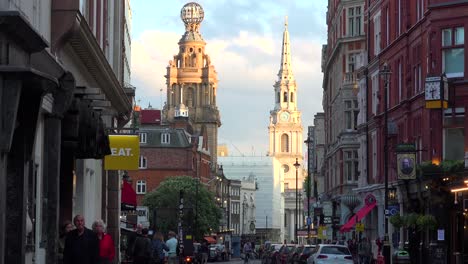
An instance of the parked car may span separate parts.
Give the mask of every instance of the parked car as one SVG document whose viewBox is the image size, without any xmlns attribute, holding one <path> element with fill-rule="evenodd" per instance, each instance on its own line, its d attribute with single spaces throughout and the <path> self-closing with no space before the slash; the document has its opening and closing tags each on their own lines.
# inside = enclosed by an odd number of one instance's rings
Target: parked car
<svg viewBox="0 0 468 264">
<path fill-rule="evenodd" d="M 278 252 L 276 262 L 274 263 L 287 264 L 288 256 L 290 253 L 290 252 L 294 250 L 296 246 L 295 244 L 286 244 L 282 246 Z"/>
<path fill-rule="evenodd" d="M 219 261 L 224 260 L 224 259 L 226 255 L 226 251 L 224 245 L 220 244 L 214 244 L 209 246 L 209 250 L 208 261 Z"/>
<path fill-rule="evenodd" d="M 307 262 L 307 260 L 315 248 L 315 245 L 304 245 L 297 254 L 294 255 L 291 261 L 291 264 L 306 264 Z"/>
<path fill-rule="evenodd" d="M 305 245 L 297 244 L 294 249 L 289 252 L 287 259 L 287 263 L 289 264 L 293 263 L 294 259 L 298 257 L 297 256 L 302 250 L 304 246 Z"/>
<path fill-rule="evenodd" d="M 264 264 L 277 264 L 277 258 L 279 251 L 283 245 L 284 244 L 271 244 L 267 252 L 264 257 Z"/>
<path fill-rule="evenodd" d="M 307 260 L 307 264 L 324 264 L 328 263 L 339 264 L 354 264 L 353 259 L 350 251 L 347 246 L 342 245 L 324 244 L 319 244 L 314 250 L 311 255 Z"/>
</svg>

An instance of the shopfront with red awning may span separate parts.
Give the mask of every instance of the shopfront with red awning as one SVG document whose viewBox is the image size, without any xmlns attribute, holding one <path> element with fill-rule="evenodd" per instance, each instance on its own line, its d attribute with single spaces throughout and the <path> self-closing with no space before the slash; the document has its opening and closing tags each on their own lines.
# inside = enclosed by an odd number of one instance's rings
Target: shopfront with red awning
<svg viewBox="0 0 468 264">
<path fill-rule="evenodd" d="M 343 233 L 351 231 L 351 229 L 355 226 L 357 222 L 359 222 L 376 207 L 377 204 L 374 195 L 370 194 L 366 196 L 365 201 L 365 205 L 353 216 L 349 219 L 349 221 L 340 228 L 340 232 Z"/>
<path fill-rule="evenodd" d="M 207 243 L 212 244 L 216 244 L 217 242 L 215 238 L 211 236 L 205 236 L 204 239 L 205 241 L 206 239 Z"/>
<path fill-rule="evenodd" d="M 122 185 L 121 204 L 121 210 L 123 211 L 136 210 L 136 204 L 137 206 L 136 197 L 136 192 L 128 182 L 124 180 Z"/>
</svg>

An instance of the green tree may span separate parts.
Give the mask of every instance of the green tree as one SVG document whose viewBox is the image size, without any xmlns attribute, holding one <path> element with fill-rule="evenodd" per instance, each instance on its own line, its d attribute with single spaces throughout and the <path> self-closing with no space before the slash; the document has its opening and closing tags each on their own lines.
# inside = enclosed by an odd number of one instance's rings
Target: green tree
<svg viewBox="0 0 468 264">
<path fill-rule="evenodd" d="M 212 230 L 217 230 L 221 216 L 220 208 L 215 203 L 213 194 L 202 184 L 198 184 L 198 180 L 188 176 L 180 176 L 178 177 L 170 177 L 165 180 L 153 191 L 146 194 L 143 200 L 143 204 L 149 207 L 150 212 L 156 211 L 156 228 L 164 233 L 170 230 L 177 231 L 178 218 L 179 196 L 180 190 L 183 190 L 184 200 L 184 213 L 183 224 L 184 230 L 191 229 L 192 233 L 196 239 L 201 239 L 204 234 L 208 234 Z M 198 216 L 195 220 L 196 210 L 198 206 Z M 198 195 L 197 192 L 197 184 L 198 186 Z"/>
</svg>

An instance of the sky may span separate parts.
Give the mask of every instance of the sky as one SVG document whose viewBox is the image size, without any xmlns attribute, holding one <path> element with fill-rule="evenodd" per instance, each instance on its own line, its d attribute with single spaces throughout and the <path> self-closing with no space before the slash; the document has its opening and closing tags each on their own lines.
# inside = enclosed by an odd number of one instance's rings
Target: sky
<svg viewBox="0 0 468 264">
<path fill-rule="evenodd" d="M 298 92 L 298 108 L 302 113 L 305 140 L 308 126 L 313 125 L 313 117 L 318 112 L 323 112 L 322 103 L 322 86 L 321 55 L 322 45 L 326 43 L 326 20 L 327 0 L 197 0 L 206 12 L 200 30 L 206 44 L 206 50 L 218 74 L 217 105 L 220 112 L 222 125 L 219 129 L 218 144 L 228 144 L 230 155 L 265 155 L 268 150 L 268 136 L 269 114 L 274 107 L 274 88 L 280 64 L 282 39 L 285 16 L 288 16 L 293 72 L 297 82 Z M 132 84 L 137 87 L 136 98 L 144 109 L 150 104 L 155 108 L 161 108 L 166 99 L 165 73 L 168 62 L 178 51 L 178 42 L 186 29 L 180 18 L 180 8 L 190 1 L 172 0 L 132 0 L 131 53 Z"/>
</svg>

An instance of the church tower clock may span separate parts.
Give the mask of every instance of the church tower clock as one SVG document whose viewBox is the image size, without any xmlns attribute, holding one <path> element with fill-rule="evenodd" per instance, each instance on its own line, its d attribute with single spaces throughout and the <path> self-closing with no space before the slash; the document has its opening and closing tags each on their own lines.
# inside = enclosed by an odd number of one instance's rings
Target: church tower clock
<svg viewBox="0 0 468 264">
<path fill-rule="evenodd" d="M 269 134 L 269 156 L 273 157 L 274 181 L 279 183 L 282 199 L 280 213 L 284 216 L 281 223 L 283 238 L 289 241 L 295 239 L 295 225 L 301 225 L 302 213 L 302 198 L 295 195 L 302 193 L 302 184 L 304 180 L 304 171 L 302 167 L 297 168 L 297 175 L 295 166 L 296 160 L 303 166 L 302 146 L 303 142 L 302 138 L 303 128 L 301 122 L 301 113 L 297 107 L 297 88 L 291 65 L 291 53 L 289 36 L 287 18 L 286 19 L 282 47 L 281 62 L 277 80 L 274 85 L 275 102 L 273 110 L 270 111 Z"/>
<path fill-rule="evenodd" d="M 275 101 L 274 109 L 270 111 L 269 136 L 269 155 L 274 157 L 283 163 L 285 170 L 292 167 L 298 157 L 300 164 L 302 160 L 302 143 L 303 145 L 302 134 L 303 130 L 301 122 L 301 113 L 297 107 L 297 88 L 291 65 L 291 53 L 287 19 L 286 19 L 283 37 L 282 51 L 280 68 L 278 74 L 278 79 L 274 85 Z M 289 187 L 295 188 L 295 174 L 291 173 L 294 177 L 294 185 L 285 180 Z M 289 174 L 284 175 L 289 177 Z"/>
</svg>

